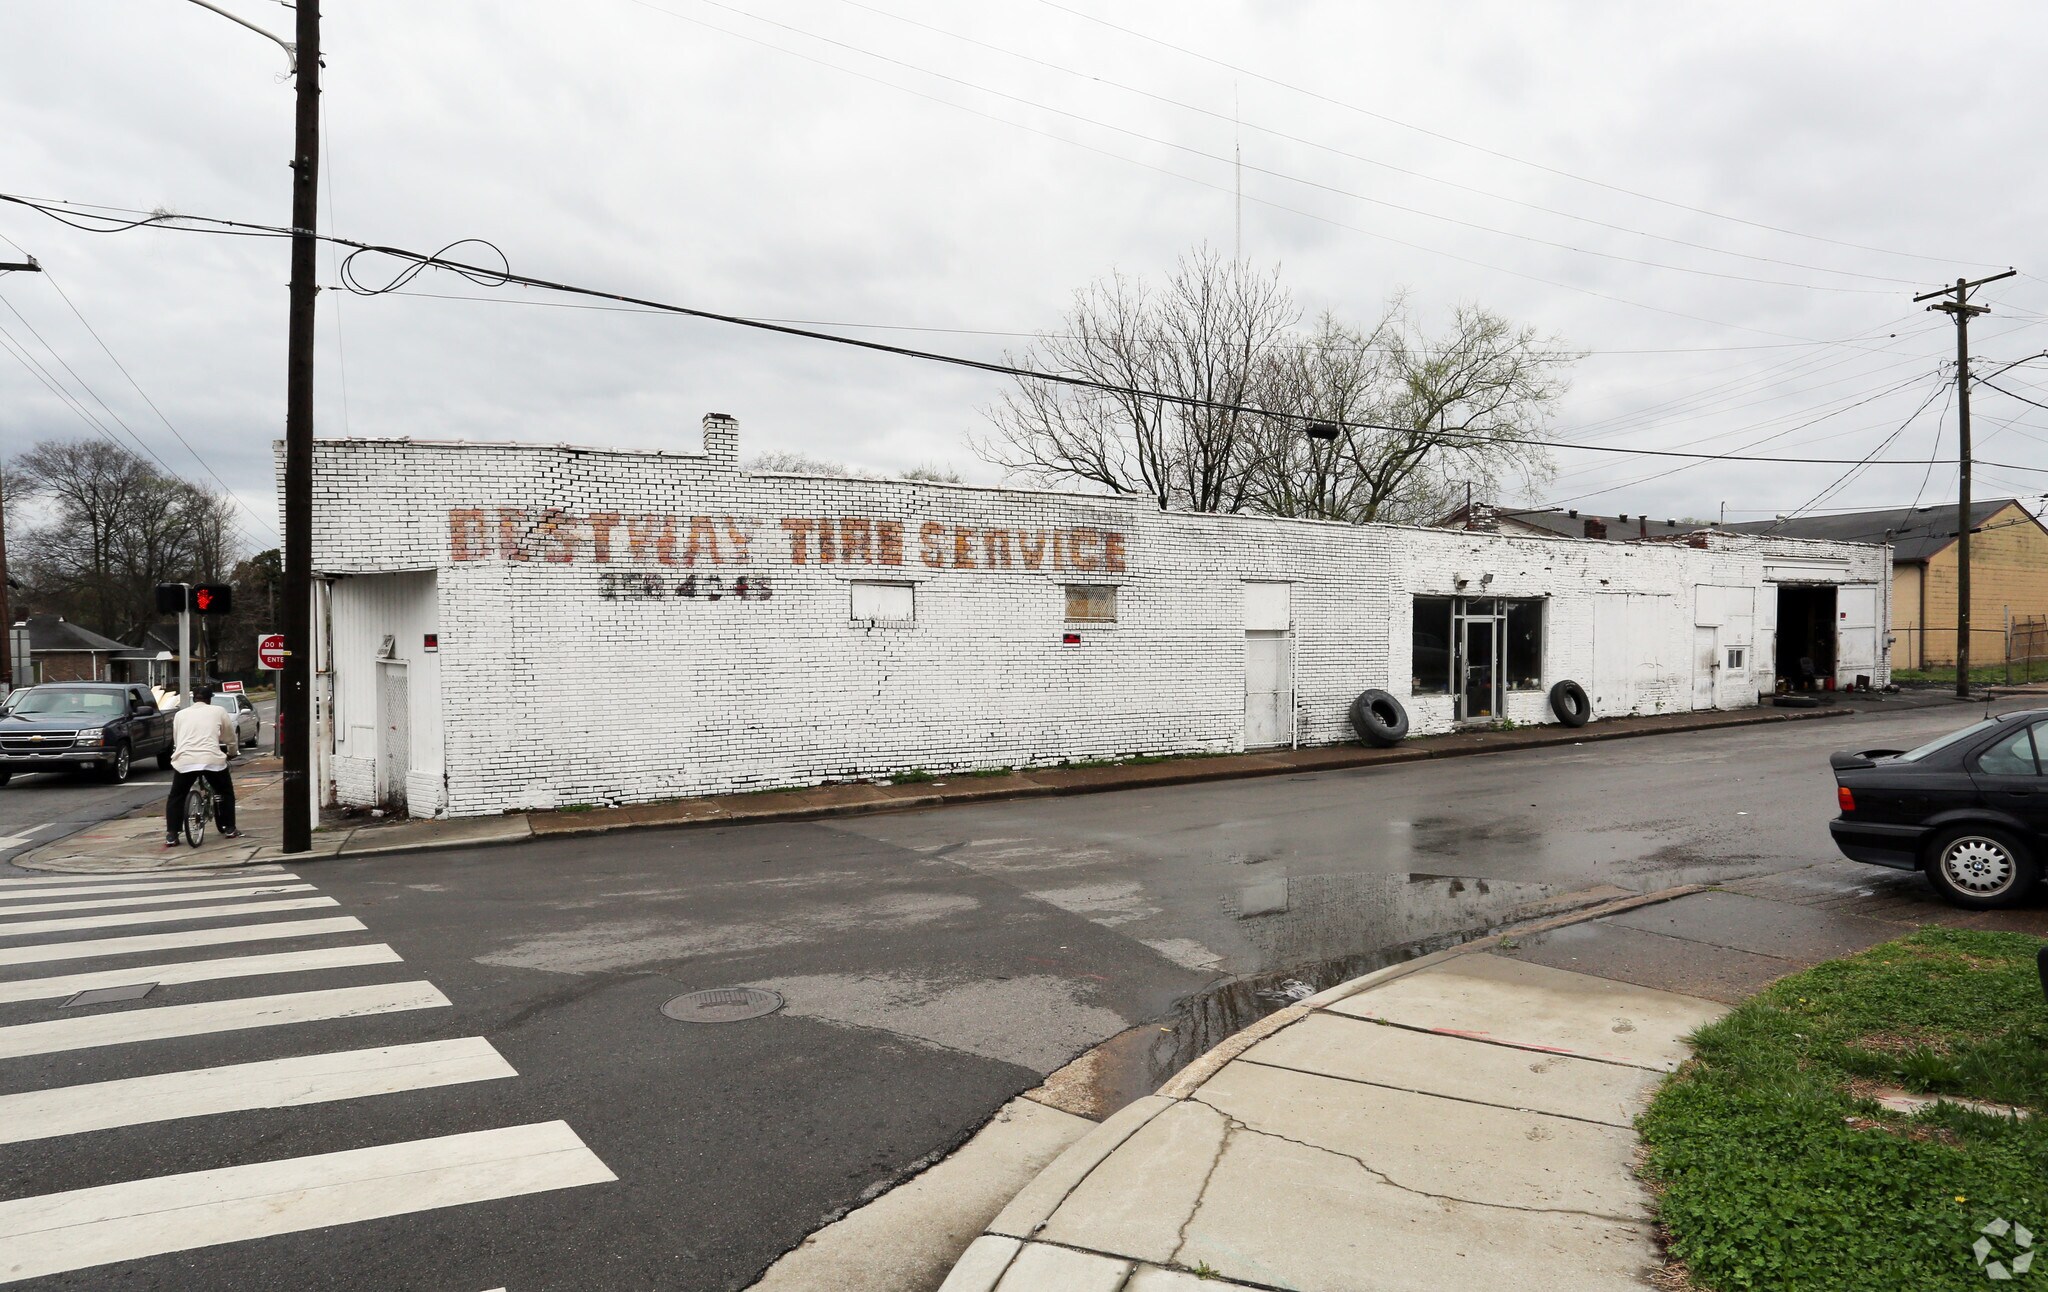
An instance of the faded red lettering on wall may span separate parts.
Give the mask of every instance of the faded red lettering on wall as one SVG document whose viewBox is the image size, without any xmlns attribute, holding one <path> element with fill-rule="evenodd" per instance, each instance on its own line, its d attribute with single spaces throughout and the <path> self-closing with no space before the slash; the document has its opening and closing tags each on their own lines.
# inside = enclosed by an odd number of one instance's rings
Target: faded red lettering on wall
<svg viewBox="0 0 2048 1292">
<path fill-rule="evenodd" d="M 914 522 L 868 516 L 784 516 L 767 533 L 780 532 L 781 552 L 759 550 L 759 528 L 734 516 L 669 513 L 573 512 L 563 508 L 459 507 L 448 510 L 449 559 L 459 563 L 482 561 L 652 565 L 693 567 L 755 565 L 781 557 L 795 565 L 903 566 L 909 529 L 915 523 L 918 563 L 935 570 L 1014 570 L 1124 573 L 1128 567 L 1128 539 L 1122 532 L 1084 526 L 1029 528 L 969 525 L 931 520 Z"/>
<path fill-rule="evenodd" d="M 483 510 L 476 508 L 454 508 L 449 512 L 450 553 L 452 562 L 464 562 L 483 558 L 487 553 Z"/>
</svg>

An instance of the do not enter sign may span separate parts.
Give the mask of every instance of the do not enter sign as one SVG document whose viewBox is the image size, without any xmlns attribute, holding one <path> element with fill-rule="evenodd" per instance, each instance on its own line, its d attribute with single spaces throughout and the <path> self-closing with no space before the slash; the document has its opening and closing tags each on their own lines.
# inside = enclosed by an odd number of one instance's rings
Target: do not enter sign
<svg viewBox="0 0 2048 1292">
<path fill-rule="evenodd" d="M 281 634 L 267 634 L 259 637 L 257 645 L 257 656 L 260 667 L 270 670 L 283 670 L 286 660 L 285 640 Z"/>
</svg>

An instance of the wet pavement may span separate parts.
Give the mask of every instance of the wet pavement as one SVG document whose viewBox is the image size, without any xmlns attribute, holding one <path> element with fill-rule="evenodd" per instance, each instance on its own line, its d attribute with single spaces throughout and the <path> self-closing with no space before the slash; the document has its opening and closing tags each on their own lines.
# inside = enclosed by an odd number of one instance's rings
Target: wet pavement
<svg viewBox="0 0 2048 1292">
<path fill-rule="evenodd" d="M 1610 895 L 1705 881 L 1736 885 L 1681 926 L 1652 910 L 1596 922 L 1589 934 L 1536 935 L 1510 953 L 1571 966 L 1572 937 L 1601 938 L 1647 967 L 1683 967 L 1711 997 L 1799 963 L 1780 936 L 1788 920 L 1837 931 L 1841 946 L 1912 916 L 1918 880 L 1832 860 L 1830 749 L 1922 741 L 1974 717 L 1952 708 L 1689 734 L 1444 761 L 800 824 L 645 832 L 308 865 L 302 875 L 404 959 L 375 974 L 432 982 L 450 1007 L 9 1061 L 12 1089 L 35 1089 L 317 1050 L 476 1035 L 498 1048 L 519 1079 L 268 1113 L 122 1129 L 0 1150 L 0 1197 L 562 1118 L 618 1180 L 566 1194 L 504 1199 L 103 1267 L 47 1287 L 745 1287 L 778 1253 L 958 1144 L 1003 1104 L 1114 1035 L 1125 1054 L 1061 1079 L 1099 1117 L 1223 1034 L 1318 987 L 1492 926 Z M 781 1013 L 709 1028 L 668 1021 L 659 1006 L 686 990 L 769 986 L 787 999 Z M 159 986 L 145 1007 L 246 996 L 233 982 Z M 273 991 L 334 984 L 319 975 L 282 975 Z"/>
</svg>

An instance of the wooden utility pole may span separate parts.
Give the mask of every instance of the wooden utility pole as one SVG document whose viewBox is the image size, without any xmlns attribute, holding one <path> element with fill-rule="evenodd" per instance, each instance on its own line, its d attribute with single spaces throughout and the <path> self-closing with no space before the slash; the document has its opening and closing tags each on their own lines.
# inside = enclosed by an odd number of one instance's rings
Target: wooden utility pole
<svg viewBox="0 0 2048 1292">
<path fill-rule="evenodd" d="M 1990 307 L 1968 304 L 1968 293 L 1976 287 L 2013 276 L 2018 271 L 2010 269 L 2002 273 L 1975 280 L 1958 279 L 1954 285 L 1915 297 L 1916 302 L 1949 297 L 1926 308 L 1951 314 L 1956 324 L 1959 427 L 1959 460 L 1957 524 L 1958 554 L 1956 693 L 1959 698 L 1969 697 L 1971 610 L 1972 453 L 1971 442 L 1969 357 L 1967 327 L 1970 316 L 1988 313 Z"/>
<path fill-rule="evenodd" d="M 4 694 L 14 683 L 14 662 L 12 652 L 12 616 L 8 591 L 5 543 L 4 498 L 4 476 L 0 476 L 0 694 Z M 9 272 L 41 272 L 39 264 L 31 257 L 22 262 L 0 262 L 0 275 Z"/>
<path fill-rule="evenodd" d="M 278 714 L 282 733 L 283 791 L 282 849 L 286 854 L 310 851 L 315 808 L 311 763 L 313 714 L 311 679 L 312 651 L 312 465 L 314 402 L 317 188 L 319 141 L 319 85 L 321 70 L 318 0 L 296 0 L 296 132 L 293 180 L 291 275 L 289 291 L 288 364 L 284 490 L 284 635 L 287 654 L 281 677 Z"/>
</svg>

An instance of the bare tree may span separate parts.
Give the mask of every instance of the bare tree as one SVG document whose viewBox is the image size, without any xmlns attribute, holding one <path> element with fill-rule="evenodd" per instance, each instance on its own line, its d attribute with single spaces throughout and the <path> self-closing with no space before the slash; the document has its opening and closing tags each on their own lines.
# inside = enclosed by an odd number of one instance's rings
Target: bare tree
<svg viewBox="0 0 2048 1292">
<path fill-rule="evenodd" d="M 979 455 L 1037 483 L 1080 482 L 1194 511 L 1244 511 L 1361 522 L 1426 519 L 1448 493 L 1469 481 L 1491 496 L 1509 481 L 1535 482 L 1549 471 L 1540 443 L 1571 358 L 1532 332 L 1477 306 L 1459 307 L 1446 334 L 1429 337 L 1399 294 L 1370 328 L 1353 328 L 1326 313 L 1306 335 L 1291 331 L 1298 317 L 1277 272 L 1258 271 L 1203 248 L 1183 258 L 1161 290 L 1118 273 L 1079 291 L 1061 331 L 1040 334 L 1021 366 L 1081 377 L 1109 389 L 1082 388 L 1024 378 L 990 410 L 991 430 L 972 439 Z M 1310 420 L 1338 424 L 1336 440 L 1313 440 L 1302 434 Z"/>
<path fill-rule="evenodd" d="M 1292 328 L 1299 315 L 1276 270 L 1262 272 L 1204 246 L 1183 257 L 1159 289 L 1119 273 L 1079 290 L 1061 331 L 1040 334 L 1020 365 L 1085 378 L 1107 390 L 1023 380 L 989 412 L 993 430 L 972 440 L 977 453 L 1018 475 L 1044 483 L 1073 479 L 1196 511 L 1237 511 L 1247 502 L 1246 446 L 1255 420 L 1237 408 L 1247 405 L 1263 355 Z"/>
<path fill-rule="evenodd" d="M 110 636 L 127 638 L 155 619 L 153 589 L 159 581 L 217 582 L 233 568 L 241 545 L 232 524 L 233 500 L 165 474 L 130 451 L 102 439 L 40 442 L 12 462 L 8 488 L 27 495 L 23 519 L 37 521 L 21 529 L 16 562 L 38 610 L 62 614 Z"/>
<path fill-rule="evenodd" d="M 1262 427 L 1253 464 L 1253 507 L 1269 514 L 1364 522 L 1420 522 L 1444 512 L 1450 499 L 1469 485 L 1481 497 L 1495 496 L 1507 483 L 1534 484 L 1549 475 L 1548 455 L 1541 445 L 1556 401 L 1566 389 L 1565 366 L 1574 358 L 1534 332 L 1475 305 L 1456 309 L 1449 332 L 1431 338 L 1416 321 L 1405 296 L 1395 296 L 1371 331 L 1359 332 L 1326 315 L 1307 341 L 1270 354 L 1258 394 L 1261 407 L 1292 416 L 1268 418 Z M 1302 434 L 1304 417 L 1336 425 L 1335 440 L 1312 440 Z"/>
</svg>

